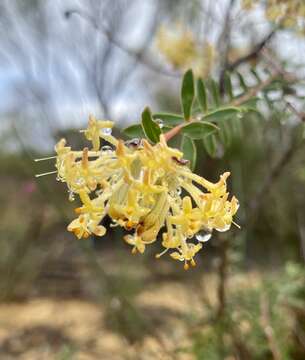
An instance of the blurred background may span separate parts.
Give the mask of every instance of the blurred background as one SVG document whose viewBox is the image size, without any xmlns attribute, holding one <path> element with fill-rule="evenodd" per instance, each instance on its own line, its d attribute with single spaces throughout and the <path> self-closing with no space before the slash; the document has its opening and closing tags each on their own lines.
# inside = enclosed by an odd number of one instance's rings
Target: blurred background
<svg viewBox="0 0 305 360">
<path fill-rule="evenodd" d="M 246 359 L 305 359 L 305 192 L 304 115 L 305 65 L 304 10 L 300 1 L 291 1 L 177 0 L 65 0 L 1 0 L 0 5 L 0 195 L 2 212 L 0 220 L 0 359 Z M 267 78 L 270 65 L 261 54 L 267 48 L 273 62 L 300 79 L 288 85 L 278 83 L 254 93 L 260 113 L 245 114 L 234 127 L 228 128 L 213 151 L 199 144 L 197 172 L 213 182 L 225 171 L 231 171 L 229 187 L 242 203 L 236 220 L 242 227 L 211 238 L 198 258 L 198 267 L 188 271 L 166 257 L 156 260 L 154 255 L 159 249 L 157 244 L 140 256 L 133 256 L 118 230 L 111 228 L 105 237 L 77 241 L 65 228 L 73 217 L 74 204 L 69 202 L 66 188 L 51 175 L 36 179 L 35 174 L 54 170 L 54 160 L 35 163 L 35 158 L 53 155 L 54 144 L 64 136 L 75 149 L 84 146 L 78 130 L 86 127 L 89 114 L 115 121 L 117 136 L 122 128 L 139 121 L 142 109 L 149 104 L 154 111 L 180 112 L 179 97 L 182 74 L 190 66 L 196 74 L 223 83 L 225 70 L 233 72 L 233 90 L 248 89 L 256 84 L 257 76 Z M 282 9 L 285 5 L 299 2 L 294 13 Z"/>
</svg>

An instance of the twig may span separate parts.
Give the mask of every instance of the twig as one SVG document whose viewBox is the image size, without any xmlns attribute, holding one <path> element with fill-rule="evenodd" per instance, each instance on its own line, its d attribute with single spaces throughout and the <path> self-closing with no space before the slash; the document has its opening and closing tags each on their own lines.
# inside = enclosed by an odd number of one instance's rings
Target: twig
<svg viewBox="0 0 305 360">
<path fill-rule="evenodd" d="M 219 52 L 222 53 L 222 62 L 221 66 L 224 70 L 225 71 L 227 64 L 228 52 L 230 47 L 231 39 L 231 16 L 233 5 L 234 7 L 235 0 L 230 0 L 224 19 L 222 32 L 221 33 L 219 38 L 218 43 Z"/>
<path fill-rule="evenodd" d="M 269 174 L 265 179 L 262 184 L 263 184 L 258 192 L 250 203 L 250 209 L 251 215 L 248 217 L 251 218 L 253 222 L 261 207 L 265 198 L 264 194 L 268 193 L 268 192 L 272 185 L 279 177 L 282 172 L 290 162 L 300 147 L 299 143 L 296 146 L 292 140 L 290 145 L 283 154 L 281 158 L 278 162 L 273 168 Z M 280 74 L 286 81 L 291 82 L 296 81 L 297 79 L 294 74 L 288 73 L 283 69 L 281 65 L 272 58 L 267 50 L 263 50 L 263 55 L 264 57 L 272 67 L 274 72 Z M 304 114 L 299 112 L 292 104 L 284 99 L 284 101 L 293 113 L 303 122 L 304 120 Z"/>
<path fill-rule="evenodd" d="M 255 195 L 254 200 L 250 202 L 250 207 L 251 215 L 250 217 L 254 219 L 256 214 L 258 213 L 262 205 L 265 198 L 265 193 L 266 195 L 274 182 L 278 179 L 282 172 L 290 162 L 298 149 L 300 148 L 292 143 L 290 147 L 286 150 L 277 164 L 273 168 L 270 173 L 266 178 L 257 194 Z"/>
<path fill-rule="evenodd" d="M 298 208 L 297 215 L 297 222 L 299 234 L 300 240 L 300 250 L 304 263 L 305 261 L 305 227 L 302 220 L 301 212 Z"/>
<path fill-rule="evenodd" d="M 269 64 L 271 68 L 279 74 L 288 82 L 293 82 L 298 80 L 298 78 L 293 74 L 286 71 L 279 62 L 275 60 L 274 56 L 272 56 L 270 52 L 267 48 L 263 48 L 261 52 L 263 57 L 268 64 Z"/>
<path fill-rule="evenodd" d="M 269 346 L 270 352 L 271 350 L 273 360 L 281 360 L 282 358 L 278 345 L 275 339 L 275 334 L 270 322 L 270 315 L 269 302 L 267 296 L 263 293 L 260 298 L 261 318 L 261 325 Z"/>
<path fill-rule="evenodd" d="M 230 103 L 230 105 L 234 106 L 238 106 L 248 101 L 249 100 L 258 93 L 268 86 L 278 77 L 279 73 L 275 72 L 274 71 L 272 75 L 264 81 L 260 83 L 256 86 L 251 88 L 247 93 Z"/>
<path fill-rule="evenodd" d="M 229 243 L 228 239 L 223 239 L 222 243 L 220 245 L 220 249 L 218 273 L 219 281 L 217 290 L 218 304 L 217 315 L 216 315 L 218 320 L 222 319 L 225 314 L 226 308 L 227 282 L 228 276 L 229 264 L 228 257 Z"/>
<path fill-rule="evenodd" d="M 258 58 L 261 52 L 273 37 L 275 34 L 276 30 L 273 30 L 259 43 L 247 54 L 241 57 L 235 61 L 231 63 L 226 62 L 220 76 L 220 87 L 223 92 L 224 89 L 224 80 L 226 71 L 232 71 L 242 64 Z"/>
<path fill-rule="evenodd" d="M 272 30 L 263 40 L 254 47 L 252 51 L 240 58 L 230 64 L 227 64 L 226 69 L 226 70 L 231 71 L 232 71 L 240 65 L 244 63 L 255 59 L 259 56 L 261 52 L 273 37 L 274 36 L 276 31 Z"/>
<path fill-rule="evenodd" d="M 305 122 L 305 113 L 301 112 L 300 112 L 288 101 L 284 99 L 285 102 L 288 108 L 303 122 Z"/>
<path fill-rule="evenodd" d="M 145 59 L 142 50 L 138 51 L 131 48 L 124 44 L 116 38 L 113 35 L 106 27 L 101 24 L 96 22 L 94 18 L 89 14 L 83 11 L 77 9 L 73 9 L 65 12 L 65 16 L 68 18 L 73 15 L 77 15 L 88 22 L 92 26 L 98 31 L 104 35 L 110 43 L 111 43 L 116 47 L 123 51 L 129 56 L 133 58 L 138 62 L 145 66 L 151 70 L 159 74 L 169 77 L 180 77 L 181 74 L 164 70 L 163 68 L 153 63 L 146 58 Z"/>
</svg>

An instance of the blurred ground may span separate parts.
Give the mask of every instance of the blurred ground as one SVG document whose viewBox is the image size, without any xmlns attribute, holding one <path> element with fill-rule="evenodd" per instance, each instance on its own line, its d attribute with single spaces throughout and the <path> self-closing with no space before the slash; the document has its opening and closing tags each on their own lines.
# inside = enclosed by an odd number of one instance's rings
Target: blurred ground
<svg viewBox="0 0 305 360">
<path fill-rule="evenodd" d="M 199 318 L 203 317 L 202 295 L 200 289 L 195 289 L 191 282 L 188 287 L 183 283 L 173 279 L 160 283 L 156 282 L 141 290 L 135 300 L 135 306 L 145 310 L 149 317 L 149 324 L 154 326 L 154 334 L 144 334 L 143 341 L 132 343 L 127 341 L 126 338 L 114 332 L 108 327 L 105 312 L 107 311 L 103 305 L 79 299 L 67 300 L 44 298 L 39 298 L 20 303 L 0 304 L 0 359 L 9 359 L 105 359 L 195 359 L 193 355 L 177 351 L 189 346 L 192 332 L 195 328 L 189 327 L 190 322 L 196 323 L 194 316 Z M 235 277 L 231 288 L 234 292 L 234 286 L 246 285 L 255 287 L 259 282 L 259 275 L 255 273 L 250 273 L 242 277 Z M 206 294 L 213 302 L 213 283 L 216 279 L 211 275 L 205 279 L 205 286 L 210 289 Z M 112 298 L 110 308 L 114 309 L 121 306 L 118 299 Z"/>
</svg>

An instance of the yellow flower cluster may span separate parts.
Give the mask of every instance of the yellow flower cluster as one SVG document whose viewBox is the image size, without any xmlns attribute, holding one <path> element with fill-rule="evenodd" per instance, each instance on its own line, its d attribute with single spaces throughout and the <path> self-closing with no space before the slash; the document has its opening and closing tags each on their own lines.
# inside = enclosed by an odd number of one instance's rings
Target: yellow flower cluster
<svg viewBox="0 0 305 360">
<path fill-rule="evenodd" d="M 211 71 L 216 58 L 215 53 L 215 49 L 213 45 L 207 42 L 202 45 L 197 42 L 193 33 L 181 24 L 177 24 L 169 28 L 170 27 L 161 26 L 157 32 L 156 43 L 157 48 L 167 61 L 169 63 L 175 68 L 182 70 L 186 70 L 191 68 L 196 75 L 205 77 L 208 76 Z"/>
<path fill-rule="evenodd" d="M 271 21 L 279 24 L 285 27 L 289 28 L 293 28 L 299 31 L 304 33 L 305 29 L 305 4 L 304 0 L 268 0 L 264 2 L 266 18 Z M 259 0 L 243 0 L 242 3 L 243 8 L 250 11 L 253 7 L 262 2 Z"/>
<path fill-rule="evenodd" d="M 57 155 L 56 164 L 59 181 L 66 182 L 71 195 L 78 194 L 82 205 L 74 210 L 79 216 L 69 224 L 68 230 L 73 232 L 78 238 L 87 238 L 91 233 L 102 237 L 107 231 L 101 224 L 102 219 L 107 215 L 113 220 L 113 226 L 119 225 L 131 233 L 123 238 L 133 247 L 132 252 L 144 252 L 146 246 L 156 241 L 161 229 L 162 244 L 165 249 L 158 257 L 169 250 L 175 250 L 169 255 L 174 259 L 183 261 L 187 270 L 190 263 L 195 266 L 194 256 L 202 247 L 202 243 L 210 238 L 213 230 L 226 231 L 231 227 L 232 219 L 238 208 L 237 198 L 228 199 L 226 183 L 229 173 L 224 173 L 217 183 L 212 183 L 194 173 L 188 168 L 181 152 L 168 146 L 162 134 L 159 143 L 152 145 L 145 139 L 136 139 L 126 142 L 117 139 L 111 135 L 112 121 L 99 121 L 90 116 L 88 128 L 83 131 L 86 137 L 93 145 L 93 150 L 72 151 L 63 138 L 55 147 Z M 189 242 L 193 237 L 197 239 L 196 243 Z M 108 143 L 102 146 L 101 141 Z"/>
</svg>

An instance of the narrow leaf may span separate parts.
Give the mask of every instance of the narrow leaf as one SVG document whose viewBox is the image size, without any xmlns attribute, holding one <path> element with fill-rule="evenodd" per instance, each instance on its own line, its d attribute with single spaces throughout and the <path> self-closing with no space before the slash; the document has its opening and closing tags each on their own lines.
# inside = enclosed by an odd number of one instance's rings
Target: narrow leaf
<svg viewBox="0 0 305 360">
<path fill-rule="evenodd" d="M 234 119 L 232 124 L 232 128 L 234 136 L 234 138 L 239 140 L 242 139 L 243 131 L 243 124 L 242 120 L 238 117 Z"/>
<path fill-rule="evenodd" d="M 192 139 L 201 139 L 214 133 L 220 129 L 214 124 L 209 122 L 205 122 L 201 121 L 202 122 L 193 122 L 187 125 L 182 128 L 181 132 Z"/>
<path fill-rule="evenodd" d="M 231 79 L 230 73 L 226 72 L 224 78 L 224 83 L 225 91 L 230 100 L 232 100 L 234 98 L 233 89 Z"/>
<path fill-rule="evenodd" d="M 238 72 L 237 71 L 237 75 L 239 80 L 240 85 L 244 91 L 245 92 L 249 91 L 248 90 L 248 87 L 242 75 Z"/>
<path fill-rule="evenodd" d="M 154 143 L 155 143 L 159 142 L 159 138 L 161 133 L 160 127 L 153 121 L 152 115 L 150 110 L 147 106 L 143 111 L 142 116 L 142 124 L 143 130 L 147 138 Z"/>
<path fill-rule="evenodd" d="M 182 83 L 181 92 L 181 100 L 182 108 L 185 120 L 189 120 L 191 116 L 191 112 L 194 99 L 194 92 L 195 94 L 194 85 L 194 79 L 192 70 L 190 68 L 184 75 Z"/>
<path fill-rule="evenodd" d="M 211 93 L 212 99 L 214 103 L 214 107 L 217 108 L 219 107 L 221 102 L 220 99 L 220 90 L 218 84 L 214 81 L 216 80 L 210 79 L 209 82 L 209 86 Z"/>
<path fill-rule="evenodd" d="M 181 145 L 181 149 L 184 155 L 183 157 L 188 160 L 190 161 L 190 166 L 191 170 L 194 170 L 195 166 L 196 166 L 197 152 L 196 146 L 194 141 L 190 138 L 186 136 L 183 136 L 182 138 Z"/>
<path fill-rule="evenodd" d="M 214 158 L 216 157 L 217 149 L 217 141 L 215 135 L 211 135 L 203 139 L 203 144 L 206 151 L 210 157 Z"/>
<path fill-rule="evenodd" d="M 202 117 L 202 120 L 206 121 L 210 121 L 217 122 L 221 120 L 231 118 L 229 117 L 235 116 L 242 111 L 241 110 L 241 109 L 237 107 L 228 107 L 226 108 L 221 108 L 217 110 L 211 112 Z"/>
<path fill-rule="evenodd" d="M 257 72 L 253 67 L 251 70 L 250 70 L 253 75 L 259 84 L 260 82 L 261 84 L 261 80 L 260 77 Z"/>
<path fill-rule="evenodd" d="M 232 119 L 228 120 L 221 120 L 219 123 L 220 128 L 219 137 L 221 141 L 225 148 L 227 148 L 231 146 L 232 140 Z"/>
<path fill-rule="evenodd" d="M 197 98 L 201 108 L 203 112 L 207 112 L 208 110 L 207 94 L 206 89 L 204 82 L 200 77 L 197 81 Z"/>
<path fill-rule="evenodd" d="M 132 139 L 133 138 L 141 138 L 145 137 L 145 135 L 142 128 L 141 124 L 136 124 L 138 125 L 132 125 L 122 130 L 122 133 L 126 135 L 128 137 Z"/>
</svg>

